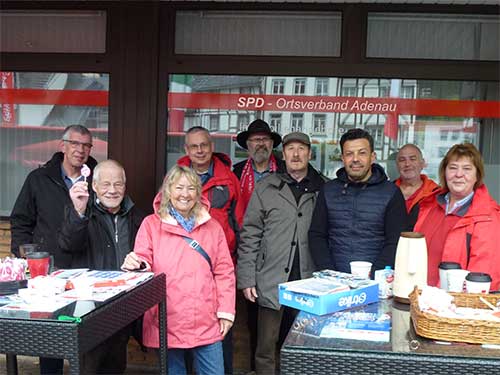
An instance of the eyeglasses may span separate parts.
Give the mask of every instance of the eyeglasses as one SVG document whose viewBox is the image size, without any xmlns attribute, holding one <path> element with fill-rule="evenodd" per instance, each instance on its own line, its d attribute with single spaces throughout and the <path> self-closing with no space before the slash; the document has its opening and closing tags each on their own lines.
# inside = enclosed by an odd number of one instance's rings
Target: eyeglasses
<svg viewBox="0 0 500 375">
<path fill-rule="evenodd" d="M 210 143 L 202 143 L 200 144 L 191 144 L 187 145 L 187 148 L 191 151 L 196 152 L 194 151 L 198 151 L 198 149 L 204 150 L 208 150 L 210 147 Z"/>
<path fill-rule="evenodd" d="M 258 138 L 254 138 L 248 139 L 248 142 L 255 144 L 260 143 L 267 143 L 273 140 L 269 137 L 260 137 Z"/>
<path fill-rule="evenodd" d="M 67 140 L 63 139 L 63 142 L 67 142 L 73 148 L 77 148 L 80 146 L 87 150 L 89 150 L 94 146 L 90 143 L 85 143 L 73 140 Z"/>
</svg>

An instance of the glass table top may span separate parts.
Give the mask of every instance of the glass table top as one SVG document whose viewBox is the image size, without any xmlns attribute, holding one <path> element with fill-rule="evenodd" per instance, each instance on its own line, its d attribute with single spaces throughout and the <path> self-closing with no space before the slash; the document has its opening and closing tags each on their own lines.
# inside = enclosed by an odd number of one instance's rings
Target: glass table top
<svg viewBox="0 0 500 375">
<path fill-rule="evenodd" d="M 327 327 L 337 320 L 332 314 L 319 316 L 301 311 L 296 318 L 282 348 L 288 348 L 333 351 L 351 351 L 387 353 L 407 353 L 427 355 L 491 358 L 500 359 L 500 346 L 460 343 L 440 342 L 419 336 L 415 333 L 410 316 L 409 305 L 401 304 L 390 299 L 370 305 L 371 311 L 377 311 L 381 314 L 386 314 L 390 315 L 391 325 L 390 334 L 386 337 L 380 336 L 380 341 L 373 341 L 363 340 L 358 334 L 359 339 L 349 339 L 332 337 L 332 330 Z"/>
</svg>

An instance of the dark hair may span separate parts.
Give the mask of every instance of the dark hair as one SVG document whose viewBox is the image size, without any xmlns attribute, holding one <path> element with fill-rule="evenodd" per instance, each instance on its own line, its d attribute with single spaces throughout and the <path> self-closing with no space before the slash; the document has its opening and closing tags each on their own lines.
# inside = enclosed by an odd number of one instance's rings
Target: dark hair
<svg viewBox="0 0 500 375">
<path fill-rule="evenodd" d="M 359 139 L 364 139 L 368 140 L 370 147 L 370 151 L 373 152 L 374 150 L 374 141 L 372 136 L 368 132 L 363 129 L 357 128 L 353 128 L 355 129 L 350 129 L 350 130 L 343 134 L 340 140 L 341 151 L 343 154 L 343 146 L 346 141 L 354 140 Z"/>
<path fill-rule="evenodd" d="M 77 124 L 73 124 L 66 127 L 63 133 L 62 138 L 64 140 L 68 140 L 68 135 L 70 132 L 74 132 L 78 133 L 82 135 L 87 135 L 91 138 L 92 138 L 92 134 L 91 133 L 85 126 Z"/>
<path fill-rule="evenodd" d="M 476 168 L 476 174 L 477 180 L 474 186 L 474 190 L 481 186 L 483 184 L 484 172 L 484 165 L 482 157 L 480 152 L 473 144 L 469 143 L 464 143 L 460 144 L 457 144 L 451 147 L 441 162 L 439 168 L 439 176 L 441 187 L 448 189 L 446 181 L 446 167 L 451 161 L 456 160 L 463 158 L 469 158 L 472 163 Z"/>
</svg>

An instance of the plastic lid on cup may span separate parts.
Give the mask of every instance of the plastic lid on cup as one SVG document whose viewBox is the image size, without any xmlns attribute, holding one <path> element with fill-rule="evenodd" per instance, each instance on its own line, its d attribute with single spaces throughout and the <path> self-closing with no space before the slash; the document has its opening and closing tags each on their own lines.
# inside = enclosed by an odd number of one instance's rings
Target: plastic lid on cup
<svg viewBox="0 0 500 375">
<path fill-rule="evenodd" d="M 491 282 L 492 280 L 491 276 L 490 275 L 486 273 L 475 272 L 471 272 L 464 278 L 468 281 L 473 282 Z"/>
<path fill-rule="evenodd" d="M 461 269 L 461 267 L 459 263 L 453 262 L 441 262 L 439 265 L 439 269 L 447 270 L 454 269 Z"/>
<path fill-rule="evenodd" d="M 51 255 L 47 252 L 35 252 L 27 254 L 26 253 L 26 257 L 30 259 L 40 259 L 47 258 Z"/>
</svg>

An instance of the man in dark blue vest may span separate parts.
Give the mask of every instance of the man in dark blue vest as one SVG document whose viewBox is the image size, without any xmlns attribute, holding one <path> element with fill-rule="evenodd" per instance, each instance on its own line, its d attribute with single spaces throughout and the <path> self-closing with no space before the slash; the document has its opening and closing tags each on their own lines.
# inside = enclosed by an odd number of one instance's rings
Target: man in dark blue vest
<svg viewBox="0 0 500 375">
<path fill-rule="evenodd" d="M 364 130 L 355 128 L 348 131 L 341 138 L 340 143 L 344 167 L 337 172 L 337 178 L 325 184 L 318 196 L 309 232 L 309 246 L 317 269 L 329 269 L 350 273 L 350 261 L 367 261 L 372 263 L 372 277 L 374 270 L 394 265 L 395 254 L 400 232 L 405 228 L 407 217 L 404 198 L 399 188 L 388 179 L 383 168 L 375 162 L 376 156 L 374 149 L 372 136 Z"/>
</svg>

